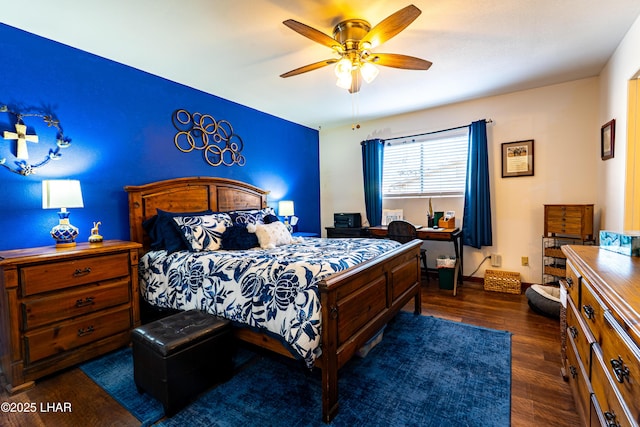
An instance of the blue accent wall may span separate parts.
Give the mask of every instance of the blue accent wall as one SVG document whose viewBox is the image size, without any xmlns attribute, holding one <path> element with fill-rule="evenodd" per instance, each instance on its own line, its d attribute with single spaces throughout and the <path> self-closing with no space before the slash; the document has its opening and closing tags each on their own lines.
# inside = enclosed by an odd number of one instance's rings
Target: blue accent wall
<svg viewBox="0 0 640 427">
<path fill-rule="evenodd" d="M 0 250 L 53 245 L 49 231 L 58 221 L 56 210 L 42 210 L 41 181 L 45 179 L 80 179 L 84 199 L 84 208 L 70 209 L 70 222 L 81 230 L 77 241 L 87 241 L 93 221 L 101 221 L 100 232 L 106 239 L 129 239 L 129 230 L 126 185 L 137 185 L 159 180 L 187 176 L 214 176 L 240 180 L 270 191 L 269 204 L 277 209 L 277 200 L 294 200 L 299 230 L 320 233 L 319 135 L 317 131 L 153 75 L 5 25 L 0 23 L 0 57 L 4 58 L 0 71 L 0 103 L 18 111 L 32 107 L 51 111 L 58 119 L 66 136 L 71 139 L 71 146 L 60 150 L 62 157 L 36 170 L 34 174 L 23 176 L 0 167 Z M 201 152 L 182 153 L 173 143 L 176 130 L 172 124 L 172 113 L 178 109 L 209 114 L 217 120 L 227 120 L 244 142 L 245 165 L 211 167 L 205 162 Z M 24 118 L 29 132 L 39 135 L 39 143 L 28 143 L 30 164 L 40 162 L 55 145 L 55 131 L 38 118 Z M 15 142 L 1 138 L 2 131 L 15 131 L 12 115 L 0 112 L 0 159 L 5 158 L 5 164 L 15 169 Z M 215 65 L 206 72 L 215 78 Z"/>
</svg>

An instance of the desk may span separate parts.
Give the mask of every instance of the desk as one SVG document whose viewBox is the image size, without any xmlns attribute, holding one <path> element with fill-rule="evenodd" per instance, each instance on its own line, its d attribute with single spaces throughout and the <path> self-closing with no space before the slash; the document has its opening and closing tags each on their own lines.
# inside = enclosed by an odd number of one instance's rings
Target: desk
<svg viewBox="0 0 640 427">
<path fill-rule="evenodd" d="M 462 230 L 459 228 L 451 228 L 445 229 L 441 228 L 437 229 L 422 227 L 417 230 L 417 238 L 426 241 L 451 241 L 454 245 L 455 254 L 458 261 L 458 282 L 462 284 L 463 272 L 463 262 L 462 239 Z M 368 229 L 371 236 L 383 238 L 387 236 L 387 226 L 376 226 L 374 227 L 369 227 Z"/>
</svg>

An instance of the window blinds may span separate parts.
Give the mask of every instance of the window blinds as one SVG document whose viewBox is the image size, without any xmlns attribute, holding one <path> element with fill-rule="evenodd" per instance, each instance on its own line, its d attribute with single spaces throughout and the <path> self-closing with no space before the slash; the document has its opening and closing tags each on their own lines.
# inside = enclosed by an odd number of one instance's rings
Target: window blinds
<svg viewBox="0 0 640 427">
<path fill-rule="evenodd" d="M 410 139 L 389 141 L 385 143 L 383 166 L 383 198 L 400 197 L 463 196 L 465 187 L 468 144 L 468 127 L 460 129 L 450 130 L 421 136 Z"/>
</svg>

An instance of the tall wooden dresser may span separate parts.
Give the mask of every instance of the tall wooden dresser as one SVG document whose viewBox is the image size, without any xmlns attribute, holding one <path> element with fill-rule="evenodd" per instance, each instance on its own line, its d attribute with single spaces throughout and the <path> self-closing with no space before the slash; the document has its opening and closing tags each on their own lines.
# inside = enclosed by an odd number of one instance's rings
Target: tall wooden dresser
<svg viewBox="0 0 640 427">
<path fill-rule="evenodd" d="M 76 247 L 58 249 L 54 246 L 0 252 L 0 364 L 5 378 L 7 391 L 11 394 L 30 388 L 36 379 L 128 344 L 131 329 L 140 324 L 138 286 L 138 243 L 121 241 L 105 241 L 99 244 L 79 243 Z"/>
<path fill-rule="evenodd" d="M 570 245 L 561 247 L 567 258 L 567 278 L 561 282 L 566 294 L 566 308 L 561 316 L 563 374 L 570 383 L 577 406 L 586 426 L 637 426 L 640 422 L 640 258 L 627 256 L 593 246 L 576 246 Z"/>
</svg>

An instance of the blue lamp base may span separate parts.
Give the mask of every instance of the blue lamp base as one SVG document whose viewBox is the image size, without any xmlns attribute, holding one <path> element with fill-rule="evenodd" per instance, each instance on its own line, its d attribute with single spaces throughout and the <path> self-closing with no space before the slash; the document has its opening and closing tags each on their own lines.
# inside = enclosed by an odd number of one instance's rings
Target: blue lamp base
<svg viewBox="0 0 640 427">
<path fill-rule="evenodd" d="M 59 220 L 59 224 L 55 226 L 51 229 L 50 234 L 56 241 L 56 247 L 71 247 L 76 245 L 75 240 L 79 233 L 79 229 L 69 223 L 69 216 L 70 212 L 66 211 L 58 211 Z"/>
</svg>

